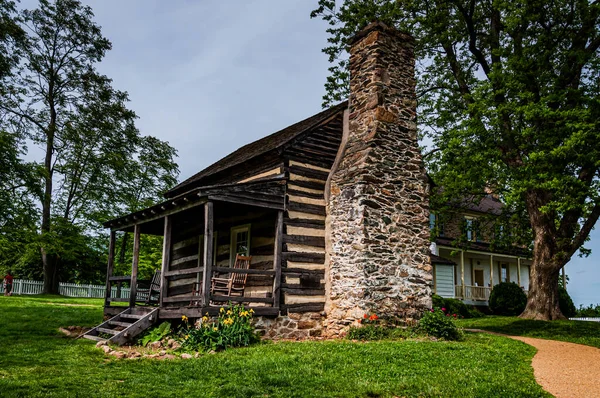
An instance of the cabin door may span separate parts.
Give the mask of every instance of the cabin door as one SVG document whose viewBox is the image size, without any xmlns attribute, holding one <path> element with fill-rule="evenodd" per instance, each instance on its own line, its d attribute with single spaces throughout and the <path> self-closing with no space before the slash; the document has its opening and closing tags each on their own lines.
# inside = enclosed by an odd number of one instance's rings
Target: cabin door
<svg viewBox="0 0 600 398">
<path fill-rule="evenodd" d="M 474 285 L 480 287 L 485 286 L 484 283 L 484 274 L 482 269 L 474 269 L 473 273 L 474 277 Z"/>
</svg>

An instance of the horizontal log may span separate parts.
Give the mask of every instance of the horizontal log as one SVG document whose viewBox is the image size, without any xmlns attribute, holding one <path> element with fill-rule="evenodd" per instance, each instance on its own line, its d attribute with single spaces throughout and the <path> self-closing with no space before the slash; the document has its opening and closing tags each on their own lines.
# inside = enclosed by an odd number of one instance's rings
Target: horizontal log
<svg viewBox="0 0 600 398">
<path fill-rule="evenodd" d="M 300 283 L 301 284 L 295 283 L 282 283 L 281 287 L 283 288 L 296 289 L 319 289 L 323 290 L 325 289 L 325 285 L 323 283 L 319 283 L 315 286 L 308 287 Z M 288 276 L 290 275 L 285 275 Z"/>
<path fill-rule="evenodd" d="M 288 188 L 287 193 L 287 194 L 300 197 L 315 199 L 324 199 L 324 194 L 322 193 L 315 193 L 298 190 L 292 188 Z"/>
<path fill-rule="evenodd" d="M 181 269 L 182 270 L 169 271 L 165 272 L 164 276 L 167 277 L 175 276 L 184 275 L 203 272 L 203 267 L 193 267 L 195 268 Z"/>
<path fill-rule="evenodd" d="M 194 254 L 196 255 L 193 255 L 185 257 L 172 261 L 171 260 L 170 266 L 172 267 L 185 263 L 194 261 L 197 262 L 198 260 L 198 254 Z"/>
<path fill-rule="evenodd" d="M 287 152 L 300 154 L 307 157 L 312 156 L 310 155 L 321 158 L 328 158 L 335 157 L 335 152 L 330 150 L 322 149 L 316 149 L 305 146 L 299 144 L 288 150 Z"/>
<path fill-rule="evenodd" d="M 211 316 L 215 316 L 219 314 L 221 307 L 227 307 L 225 306 L 210 306 L 206 307 L 194 306 L 180 306 L 182 307 L 172 306 L 174 307 L 162 308 L 159 311 L 159 319 L 181 319 L 182 314 L 192 319 L 202 317 L 207 313 Z M 280 312 L 280 308 L 262 306 L 258 307 L 247 306 L 246 309 L 254 309 L 254 316 L 265 316 L 274 317 L 278 316 Z"/>
<path fill-rule="evenodd" d="M 321 180 L 326 181 L 329 175 L 329 172 L 313 169 L 301 166 L 295 165 L 291 165 L 289 169 L 290 174 L 298 175 L 309 178 Z"/>
<path fill-rule="evenodd" d="M 193 301 L 197 301 L 202 299 L 202 296 L 196 295 L 181 295 L 183 296 L 168 297 L 164 298 L 163 301 L 165 303 L 188 302 Z"/>
<path fill-rule="evenodd" d="M 299 277 L 302 275 L 324 275 L 325 271 L 326 270 L 320 269 L 315 269 L 293 268 L 282 268 L 282 272 L 288 277 L 293 277 L 293 276 L 289 274 L 295 274 Z"/>
<path fill-rule="evenodd" d="M 313 181 L 294 180 L 292 183 L 297 186 L 304 187 L 302 188 L 307 188 L 317 190 L 324 190 L 325 186 L 325 183 L 324 183 Z"/>
<path fill-rule="evenodd" d="M 193 246 L 198 247 L 199 241 L 199 236 L 195 236 L 188 239 L 174 243 L 172 246 L 172 250 L 176 251 L 189 246 Z"/>
<path fill-rule="evenodd" d="M 325 295 L 325 289 L 301 289 L 285 288 L 281 287 L 283 292 L 295 295 L 316 296 L 321 296 Z"/>
<path fill-rule="evenodd" d="M 218 302 L 225 302 L 229 301 L 236 302 L 247 302 L 268 303 L 273 303 L 274 299 L 271 297 L 254 297 L 236 296 L 214 295 L 210 294 L 210 300 Z"/>
<path fill-rule="evenodd" d="M 310 164 L 321 167 L 326 168 L 331 168 L 335 160 L 335 157 L 326 157 L 328 158 L 313 156 L 312 155 L 308 156 L 304 155 L 295 151 L 288 151 L 285 156 L 288 160 L 292 161 L 296 161 L 300 163 L 307 163 L 307 161 L 310 161 Z"/>
<path fill-rule="evenodd" d="M 310 263 L 314 263 L 321 264 L 325 262 L 325 253 L 309 253 L 287 252 L 283 252 L 282 255 L 283 262 L 288 261 Z"/>
<path fill-rule="evenodd" d="M 167 297 L 169 297 L 192 293 L 195 288 L 198 289 L 200 285 L 195 282 L 191 282 L 193 283 L 190 283 L 173 287 L 168 287 L 167 290 Z"/>
<path fill-rule="evenodd" d="M 282 312 L 294 313 L 313 312 L 320 312 L 324 311 L 325 303 L 310 303 L 294 304 L 282 305 L 281 308 Z"/>
<path fill-rule="evenodd" d="M 236 269 L 228 267 L 212 267 L 212 271 L 214 272 L 227 273 L 231 273 L 233 272 L 242 274 L 265 275 L 274 276 L 276 271 L 272 270 L 250 269 Z"/>
<path fill-rule="evenodd" d="M 250 206 L 262 207 L 267 208 L 280 210 L 284 210 L 284 203 L 278 204 L 269 202 L 265 202 L 255 201 L 247 199 L 239 198 L 233 196 L 219 195 L 211 195 L 207 198 L 210 200 L 226 202 L 235 203 Z"/>
<path fill-rule="evenodd" d="M 317 229 L 321 229 L 321 230 L 325 229 L 325 220 L 302 219 L 295 219 L 285 218 L 284 221 L 284 225 L 296 227 L 308 228 Z"/>
<path fill-rule="evenodd" d="M 319 205 L 306 204 L 295 202 L 290 201 L 288 204 L 288 210 L 293 211 L 312 214 L 323 216 L 327 215 L 326 214 L 326 210 L 325 206 Z"/>
<path fill-rule="evenodd" d="M 296 235 L 283 235 L 283 243 L 289 243 L 309 246 L 323 248 L 325 247 L 325 238 L 323 237 L 308 236 Z"/>
<path fill-rule="evenodd" d="M 341 142 L 341 139 L 329 139 L 325 137 L 324 138 L 312 136 L 302 141 L 300 145 L 304 145 L 311 146 L 316 148 L 320 147 L 332 152 L 335 154 L 337 153 L 339 146 Z"/>
</svg>

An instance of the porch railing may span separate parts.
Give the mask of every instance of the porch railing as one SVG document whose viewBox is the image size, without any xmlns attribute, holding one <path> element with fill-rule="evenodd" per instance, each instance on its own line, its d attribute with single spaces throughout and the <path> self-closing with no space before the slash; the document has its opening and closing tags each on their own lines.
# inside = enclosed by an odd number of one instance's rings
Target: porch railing
<svg viewBox="0 0 600 398">
<path fill-rule="evenodd" d="M 461 299 L 483 301 L 489 300 L 490 293 L 492 288 L 488 287 L 464 285 L 455 285 L 455 297 Z"/>
</svg>

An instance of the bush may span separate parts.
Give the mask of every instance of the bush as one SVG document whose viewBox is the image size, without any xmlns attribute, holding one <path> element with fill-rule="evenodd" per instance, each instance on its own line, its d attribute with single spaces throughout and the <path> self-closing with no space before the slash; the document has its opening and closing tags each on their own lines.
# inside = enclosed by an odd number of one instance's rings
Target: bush
<svg viewBox="0 0 600 398">
<path fill-rule="evenodd" d="M 497 315 L 512 316 L 520 315 L 526 307 L 527 297 L 523 290 L 518 285 L 513 282 L 503 282 L 493 287 L 490 294 L 489 303 L 489 307 L 492 312 Z"/>
<path fill-rule="evenodd" d="M 461 318 L 475 318 L 483 316 L 483 314 L 476 310 L 471 308 L 462 301 L 460 300 L 449 298 L 444 298 L 438 295 L 432 295 L 433 308 L 446 308 L 446 313 L 455 314 Z"/>
<path fill-rule="evenodd" d="M 418 329 L 428 335 L 433 337 L 442 338 L 446 340 L 458 340 L 462 339 L 462 332 L 457 327 L 454 322 L 455 316 L 452 316 L 438 308 L 439 309 L 432 309 L 424 313 L 422 318 L 420 319 Z"/>
<path fill-rule="evenodd" d="M 577 315 L 577 310 L 570 296 L 565 288 L 559 286 L 559 306 L 562 313 L 567 317 L 573 317 Z"/>
<path fill-rule="evenodd" d="M 580 308 L 577 310 L 576 315 L 578 317 L 600 317 L 600 304 L 596 304 L 594 307 L 594 305 L 590 305 L 587 307 L 583 307 L 583 305 L 580 305 Z"/>
<path fill-rule="evenodd" d="M 254 328 L 252 324 L 253 309 L 245 310 L 244 305 L 230 305 L 227 307 L 222 307 L 217 318 L 211 321 L 207 314 L 193 326 L 189 325 L 187 317 L 182 317 L 184 324 L 180 331 L 182 338 L 182 349 L 196 351 L 214 351 L 223 350 L 230 347 L 236 347 L 247 346 L 261 340 Z"/>
</svg>

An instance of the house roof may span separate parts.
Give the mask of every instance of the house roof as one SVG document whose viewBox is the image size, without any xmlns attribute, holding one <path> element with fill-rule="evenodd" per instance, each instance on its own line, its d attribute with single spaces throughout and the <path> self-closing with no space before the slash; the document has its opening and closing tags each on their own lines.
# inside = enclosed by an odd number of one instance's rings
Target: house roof
<svg viewBox="0 0 600 398">
<path fill-rule="evenodd" d="M 244 146 L 216 162 L 182 182 L 165 193 L 165 197 L 169 198 L 200 185 L 201 181 L 209 177 L 255 158 L 259 156 L 280 148 L 304 132 L 317 126 L 343 111 L 348 107 L 348 101 L 344 101 L 321 112 L 272 134 Z"/>
<path fill-rule="evenodd" d="M 432 253 L 430 255 L 431 262 L 432 264 L 443 265 L 456 265 L 456 263 L 452 261 Z"/>
<path fill-rule="evenodd" d="M 464 242 L 458 242 L 456 239 L 447 237 L 438 237 L 435 241 L 438 246 L 442 246 L 453 247 L 458 249 L 478 251 L 494 254 L 502 254 L 518 256 L 529 258 L 531 254 L 524 248 L 516 246 L 504 247 L 496 247 L 486 242 L 478 242 L 474 241 Z"/>
</svg>

